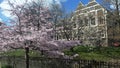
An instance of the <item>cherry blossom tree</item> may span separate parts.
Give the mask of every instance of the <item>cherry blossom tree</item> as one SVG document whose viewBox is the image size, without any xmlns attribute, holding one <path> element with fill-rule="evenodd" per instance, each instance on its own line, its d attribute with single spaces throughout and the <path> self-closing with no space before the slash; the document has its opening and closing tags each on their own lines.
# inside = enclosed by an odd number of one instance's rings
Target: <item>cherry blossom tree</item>
<svg viewBox="0 0 120 68">
<path fill-rule="evenodd" d="M 54 17 L 52 17 L 50 12 L 50 8 L 43 6 L 44 3 L 43 0 L 40 0 L 36 2 L 34 1 L 30 2 L 32 3 L 28 3 L 27 4 L 27 0 L 26 1 L 26 3 L 23 5 L 16 5 L 10 2 L 10 0 L 8 2 L 12 9 L 8 11 L 12 12 L 11 13 L 12 16 L 13 14 L 13 19 L 11 21 L 12 25 L 10 26 L 1 26 L 0 28 L 1 32 L 2 30 L 1 37 L 3 37 L 1 41 L 0 41 L 2 50 L 5 51 L 11 50 L 12 49 L 25 48 L 25 46 L 29 46 L 31 50 L 32 49 L 41 51 L 45 51 L 49 53 L 49 52 L 61 55 L 63 55 L 63 53 L 61 52 L 63 49 L 72 47 L 80 43 L 77 41 L 58 41 L 53 40 L 53 24 L 54 22 L 50 20 Z"/>
</svg>

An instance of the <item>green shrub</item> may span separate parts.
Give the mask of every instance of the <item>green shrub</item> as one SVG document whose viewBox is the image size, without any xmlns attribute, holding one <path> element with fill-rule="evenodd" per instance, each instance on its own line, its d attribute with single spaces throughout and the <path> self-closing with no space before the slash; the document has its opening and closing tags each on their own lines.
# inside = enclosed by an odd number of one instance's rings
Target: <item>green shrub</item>
<svg viewBox="0 0 120 68">
<path fill-rule="evenodd" d="M 84 46 L 78 46 L 73 48 L 74 52 L 78 53 L 79 52 L 90 52 L 94 50 L 94 47 Z"/>
<path fill-rule="evenodd" d="M 66 50 L 63 52 L 67 55 L 71 55 L 71 56 L 75 53 L 69 50 Z"/>
<path fill-rule="evenodd" d="M 97 47 L 93 46 L 77 46 L 72 49 L 74 50 L 67 50 L 63 52 L 67 55 L 72 55 L 72 56 L 77 53 L 78 55 L 79 53 L 79 57 L 76 58 L 80 59 L 85 59 L 92 60 L 105 61 L 110 61 L 114 59 L 115 60 L 119 60 L 120 58 L 120 47 L 99 47 L 95 46 Z"/>
<path fill-rule="evenodd" d="M 10 65 L 2 65 L 2 67 L 0 68 L 14 68 Z"/>
</svg>

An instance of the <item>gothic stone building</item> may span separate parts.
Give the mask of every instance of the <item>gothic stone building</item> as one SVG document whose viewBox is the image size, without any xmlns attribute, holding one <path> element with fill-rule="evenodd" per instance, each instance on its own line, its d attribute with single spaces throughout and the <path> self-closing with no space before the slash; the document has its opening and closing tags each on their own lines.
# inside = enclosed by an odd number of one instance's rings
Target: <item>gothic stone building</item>
<svg viewBox="0 0 120 68">
<path fill-rule="evenodd" d="M 91 0 L 87 3 L 89 4 L 84 5 L 81 1 L 77 8 L 75 12 L 74 13 L 73 17 L 72 17 L 71 21 L 73 24 L 72 31 L 71 40 L 78 40 L 82 41 L 82 44 L 85 45 L 91 45 L 106 46 L 110 45 L 113 43 L 110 40 L 114 39 L 113 38 L 112 36 L 108 36 L 113 32 L 110 32 L 111 30 L 110 28 L 110 31 L 108 29 L 108 24 L 107 19 L 108 11 L 95 0 Z"/>
<path fill-rule="evenodd" d="M 82 4 L 82 1 L 78 6 L 76 12 L 75 10 L 75 14 L 72 18 L 73 23 L 74 21 L 74 26 L 73 31 L 76 31 L 74 32 L 73 33 L 74 37 L 77 33 L 77 37 L 76 38 L 80 40 L 82 40 L 83 44 L 86 45 L 97 45 L 106 46 L 108 45 L 108 41 L 107 26 L 106 18 L 107 14 L 107 10 L 94 0 L 90 0 L 87 5 Z"/>
</svg>

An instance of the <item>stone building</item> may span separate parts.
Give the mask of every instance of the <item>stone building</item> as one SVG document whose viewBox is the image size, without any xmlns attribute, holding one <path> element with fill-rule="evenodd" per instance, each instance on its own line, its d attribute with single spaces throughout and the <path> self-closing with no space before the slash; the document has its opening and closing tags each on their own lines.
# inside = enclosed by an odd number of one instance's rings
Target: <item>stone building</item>
<svg viewBox="0 0 120 68">
<path fill-rule="evenodd" d="M 109 11 L 101 5 L 95 0 L 91 0 L 87 3 L 89 4 L 84 5 L 81 1 L 79 4 L 71 20 L 72 24 L 72 35 L 71 33 L 70 37 L 71 35 L 70 40 L 78 40 L 82 41 L 82 44 L 85 45 L 89 45 L 104 46 L 113 45 L 114 41 L 112 40 L 115 40 L 116 37 L 118 40 L 118 35 L 117 37 L 116 35 L 114 39 L 112 35 L 114 34 L 112 33 L 114 32 L 112 32 L 114 28 L 110 28 L 112 27 L 109 28 L 109 23 L 108 22 L 107 17 L 109 13 Z M 61 38 L 62 40 L 62 37 Z"/>
<path fill-rule="evenodd" d="M 107 23 L 106 18 L 107 14 L 107 10 L 102 6 L 98 3 L 97 4 L 96 0 L 91 0 L 87 3 L 89 4 L 84 5 L 81 1 L 80 4 L 78 6 L 76 11 L 75 12 L 74 16 L 72 17 L 72 21 L 74 24 L 73 31 L 73 35 L 75 38 L 76 39 L 82 40 L 83 44 L 86 45 L 94 45 L 107 46 L 108 44 L 107 28 Z"/>
</svg>

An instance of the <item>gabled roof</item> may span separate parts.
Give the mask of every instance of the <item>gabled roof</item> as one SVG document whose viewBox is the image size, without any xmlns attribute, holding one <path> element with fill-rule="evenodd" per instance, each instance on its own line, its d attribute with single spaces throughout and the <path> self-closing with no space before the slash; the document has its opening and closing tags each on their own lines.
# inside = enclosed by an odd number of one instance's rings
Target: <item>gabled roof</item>
<svg viewBox="0 0 120 68">
<path fill-rule="evenodd" d="M 85 7 L 82 2 L 80 2 L 77 8 L 77 10 L 81 9 Z"/>
<path fill-rule="evenodd" d="M 87 5 L 87 7 L 92 6 L 98 4 L 96 1 L 91 1 L 93 2 L 89 2 Z"/>
<path fill-rule="evenodd" d="M 87 3 L 89 4 L 84 5 L 81 1 L 79 4 L 76 10 L 79 10 L 89 7 L 96 5 L 95 9 L 98 9 L 102 7 L 106 9 L 103 5 L 101 5 L 95 0 L 91 0 Z"/>
</svg>

